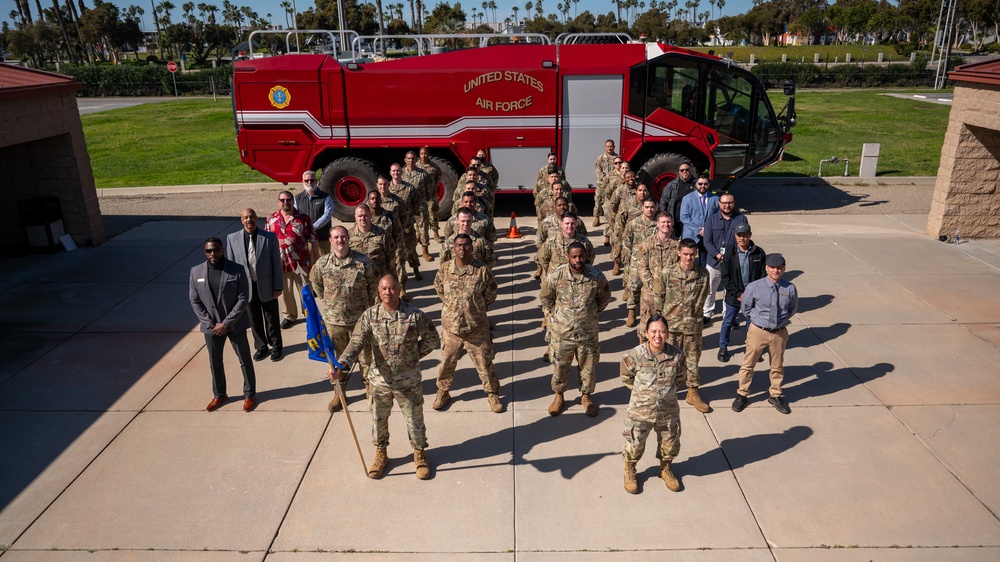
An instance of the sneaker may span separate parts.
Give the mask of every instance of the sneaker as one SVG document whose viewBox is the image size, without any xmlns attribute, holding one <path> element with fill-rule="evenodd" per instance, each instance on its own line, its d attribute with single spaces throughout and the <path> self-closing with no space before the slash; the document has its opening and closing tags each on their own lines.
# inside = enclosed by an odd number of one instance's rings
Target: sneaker
<svg viewBox="0 0 1000 562">
<path fill-rule="evenodd" d="M 783 414 L 790 414 L 791 411 L 789 406 L 785 402 L 783 396 L 779 396 L 775 397 L 768 397 L 768 403 L 772 405 L 776 410 Z"/>
<path fill-rule="evenodd" d="M 748 397 L 741 395 L 737 395 L 733 402 L 732 406 L 732 410 L 737 413 L 743 411 L 747 405 L 748 401 Z"/>
</svg>

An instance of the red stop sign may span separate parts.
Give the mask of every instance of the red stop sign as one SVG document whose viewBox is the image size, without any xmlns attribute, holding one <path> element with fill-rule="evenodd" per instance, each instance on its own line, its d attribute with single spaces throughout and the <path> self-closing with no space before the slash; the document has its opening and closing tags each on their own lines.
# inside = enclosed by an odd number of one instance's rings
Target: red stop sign
<svg viewBox="0 0 1000 562">
<path fill-rule="evenodd" d="M 169 61 L 167 65 L 167 68 L 169 72 L 174 73 L 177 71 L 178 67 L 177 63 L 173 61 Z"/>
</svg>

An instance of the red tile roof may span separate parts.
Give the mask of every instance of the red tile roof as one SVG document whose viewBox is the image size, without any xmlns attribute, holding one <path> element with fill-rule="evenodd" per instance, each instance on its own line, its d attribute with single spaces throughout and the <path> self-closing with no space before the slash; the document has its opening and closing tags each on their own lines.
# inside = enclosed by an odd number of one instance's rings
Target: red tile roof
<svg viewBox="0 0 1000 562">
<path fill-rule="evenodd" d="M 1000 85 L 1000 58 L 987 60 L 958 66 L 949 74 L 949 78 L 954 81 L 961 82 L 969 82 L 994 85 Z"/>
</svg>

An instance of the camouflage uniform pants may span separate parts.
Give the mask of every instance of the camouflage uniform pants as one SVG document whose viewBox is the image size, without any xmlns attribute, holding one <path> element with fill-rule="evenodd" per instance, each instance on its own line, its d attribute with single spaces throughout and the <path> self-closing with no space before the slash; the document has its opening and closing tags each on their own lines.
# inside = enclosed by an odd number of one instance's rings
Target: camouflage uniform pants
<svg viewBox="0 0 1000 562">
<path fill-rule="evenodd" d="M 625 418 L 623 436 L 625 440 L 623 455 L 626 462 L 636 462 L 643 456 L 646 440 L 651 431 L 656 431 L 659 459 L 666 461 L 673 460 L 679 452 L 680 448 L 681 425 L 678 405 L 675 399 L 671 407 L 664 408 L 662 412 L 657 413 L 655 422 L 644 419 L 636 419 L 630 414 Z"/>
<path fill-rule="evenodd" d="M 334 346 L 334 351 L 339 355 L 347 346 L 353 333 L 355 326 L 339 326 L 327 323 L 327 327 L 329 335 Z M 363 381 L 367 381 L 367 374 L 372 360 L 372 356 L 370 348 L 366 346 L 361 355 L 359 361 L 359 371 L 361 372 Z M 342 370 L 340 380 L 345 389 L 350 376 L 350 372 Z"/>
<path fill-rule="evenodd" d="M 595 197 L 594 214 L 595 218 L 604 216 L 604 208 L 606 204 L 606 182 L 599 182 L 595 189 Z"/>
<path fill-rule="evenodd" d="M 417 234 L 413 225 L 409 225 L 404 231 L 404 244 L 406 248 L 406 258 L 411 268 L 415 269 L 419 268 L 419 256 L 416 249 L 417 243 Z"/>
<path fill-rule="evenodd" d="M 655 303 L 653 293 L 645 291 L 639 291 L 638 303 L 639 311 L 639 323 L 637 329 L 637 333 L 640 343 L 646 343 L 646 323 L 655 311 Z M 641 285 L 641 281 L 639 281 L 638 285 Z"/>
<path fill-rule="evenodd" d="M 375 447 L 387 447 L 389 443 L 388 419 L 392 410 L 393 400 L 398 403 L 406 424 L 410 442 L 414 450 L 423 450 L 427 447 L 426 432 L 423 413 L 424 398 L 419 385 L 405 390 L 393 390 L 383 386 L 373 386 L 370 402 L 370 407 L 374 423 L 372 431 L 373 437 L 373 443 Z"/>
<path fill-rule="evenodd" d="M 431 203 L 428 201 L 420 207 L 420 212 L 415 218 L 416 233 L 422 246 L 426 246 L 429 245 L 429 233 L 431 225 L 435 227 L 437 226 L 436 221 L 432 223 L 430 216 L 430 209 Z M 434 228 L 435 232 L 438 229 Z"/>
<path fill-rule="evenodd" d="M 592 337 L 581 341 L 564 339 L 554 334 L 550 334 L 550 358 L 554 368 L 554 375 L 552 381 L 552 388 L 555 393 L 564 393 L 569 385 L 569 373 L 573 359 L 577 361 L 580 380 L 580 390 L 582 394 L 593 394 L 596 384 L 596 368 L 600 359 L 599 340 L 596 334 Z"/>
<path fill-rule="evenodd" d="M 456 366 L 463 348 L 467 351 L 476 368 L 486 393 L 499 393 L 499 384 L 493 364 L 494 352 L 492 338 L 489 331 L 458 335 L 442 329 L 442 359 L 437 382 L 438 389 L 449 392 L 453 383 Z"/>
<path fill-rule="evenodd" d="M 702 350 L 702 334 L 692 335 L 669 331 L 667 341 L 671 345 L 675 346 L 683 351 L 686 370 L 686 384 L 688 388 L 696 388 L 700 386 L 700 381 L 698 364 Z"/>
</svg>

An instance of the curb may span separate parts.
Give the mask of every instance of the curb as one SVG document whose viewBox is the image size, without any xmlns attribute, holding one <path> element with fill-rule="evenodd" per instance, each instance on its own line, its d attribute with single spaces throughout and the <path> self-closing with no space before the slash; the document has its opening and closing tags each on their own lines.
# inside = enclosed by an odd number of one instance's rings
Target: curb
<svg viewBox="0 0 1000 562">
<path fill-rule="evenodd" d="M 110 188 L 102 188 L 96 189 L 98 198 L 109 196 L 142 196 L 160 194 L 239 191 L 252 190 L 273 190 L 277 191 L 289 189 L 287 185 L 277 182 L 264 182 L 260 183 L 224 184 L 165 186 Z"/>
</svg>

